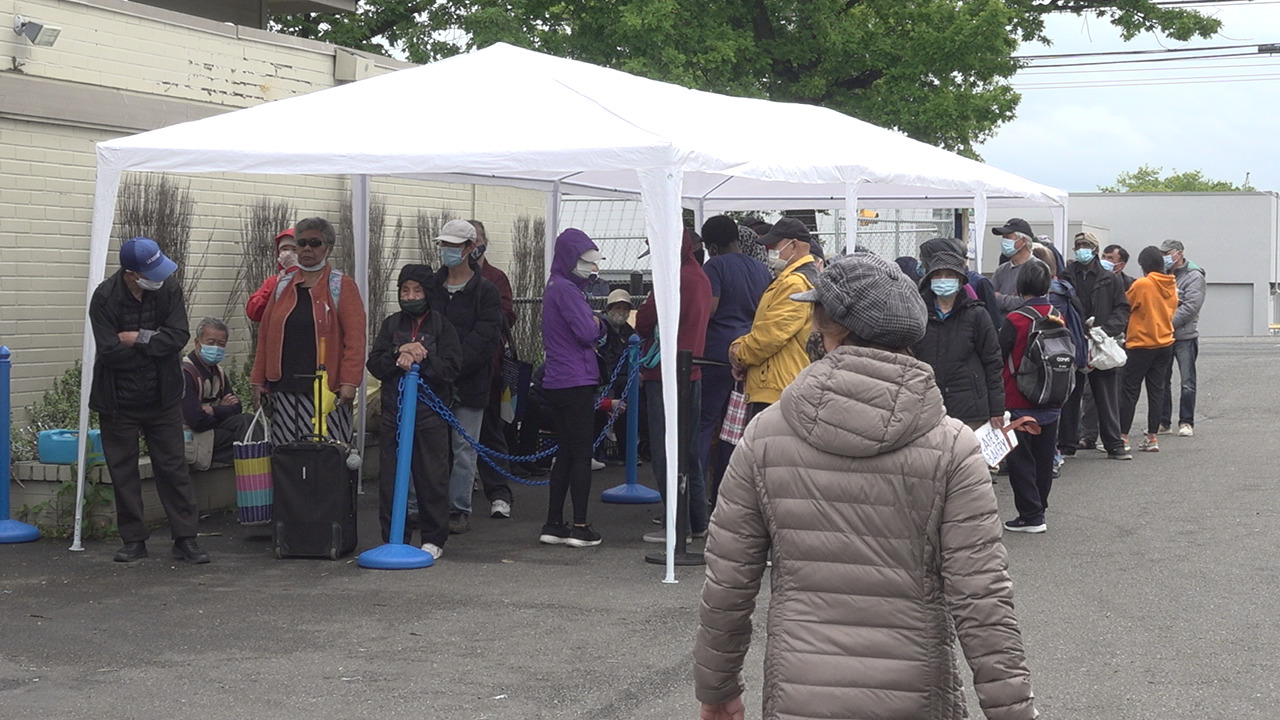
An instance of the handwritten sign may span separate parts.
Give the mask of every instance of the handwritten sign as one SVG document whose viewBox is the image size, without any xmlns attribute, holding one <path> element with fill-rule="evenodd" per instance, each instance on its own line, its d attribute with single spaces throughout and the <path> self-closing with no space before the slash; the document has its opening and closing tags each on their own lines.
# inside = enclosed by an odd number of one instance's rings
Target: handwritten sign
<svg viewBox="0 0 1280 720">
<path fill-rule="evenodd" d="M 980 444 L 982 454 L 988 466 L 995 467 L 1017 444 L 1016 434 L 1006 433 L 993 427 L 989 423 L 982 426 L 974 432 Z"/>
</svg>

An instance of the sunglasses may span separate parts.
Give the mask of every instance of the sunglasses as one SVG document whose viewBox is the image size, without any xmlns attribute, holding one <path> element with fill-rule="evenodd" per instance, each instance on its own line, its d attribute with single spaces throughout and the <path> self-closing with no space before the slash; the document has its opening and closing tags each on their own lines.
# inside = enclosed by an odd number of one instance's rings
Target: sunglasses
<svg viewBox="0 0 1280 720">
<path fill-rule="evenodd" d="M 306 247 L 318 248 L 324 244 L 324 241 L 320 239 L 297 239 L 296 244 L 299 248 Z"/>
</svg>

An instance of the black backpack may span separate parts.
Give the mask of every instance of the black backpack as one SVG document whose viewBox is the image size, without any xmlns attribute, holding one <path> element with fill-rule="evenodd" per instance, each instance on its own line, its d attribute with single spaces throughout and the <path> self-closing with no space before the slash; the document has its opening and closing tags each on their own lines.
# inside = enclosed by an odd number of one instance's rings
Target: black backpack
<svg viewBox="0 0 1280 720">
<path fill-rule="evenodd" d="M 1070 331 L 1061 315 L 1051 311 L 1047 317 L 1026 308 L 1019 308 L 1016 312 L 1031 320 L 1024 353 L 1015 375 L 1016 387 L 1036 408 L 1061 408 L 1074 389 L 1076 368 L 1075 364 L 1076 346 Z"/>
</svg>

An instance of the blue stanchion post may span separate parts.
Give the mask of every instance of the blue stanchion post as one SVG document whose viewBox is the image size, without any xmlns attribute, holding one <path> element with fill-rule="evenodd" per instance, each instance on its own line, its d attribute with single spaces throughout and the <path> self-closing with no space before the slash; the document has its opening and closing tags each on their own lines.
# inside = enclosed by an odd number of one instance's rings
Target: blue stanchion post
<svg viewBox="0 0 1280 720">
<path fill-rule="evenodd" d="M 11 498 L 10 494 L 11 442 L 11 406 L 10 389 L 11 367 L 11 353 L 7 346 L 0 346 L 0 543 L 15 543 L 30 542 L 38 539 L 40 534 L 36 527 L 10 518 Z"/>
<path fill-rule="evenodd" d="M 360 567 L 375 569 L 413 569 L 429 567 L 434 564 L 434 559 L 430 552 L 403 543 L 416 418 L 420 367 L 415 363 L 403 379 L 401 387 L 397 438 L 396 472 L 389 541 L 383 545 L 361 553 L 356 560 Z"/>
<path fill-rule="evenodd" d="M 626 429 L 626 483 L 603 492 L 601 498 L 605 502 L 623 504 L 649 504 L 661 502 L 661 496 L 658 491 L 639 484 L 638 479 L 639 381 L 631 383 L 627 394 Z M 633 335 L 628 343 L 629 370 L 640 363 L 641 340 L 638 335 Z"/>
</svg>

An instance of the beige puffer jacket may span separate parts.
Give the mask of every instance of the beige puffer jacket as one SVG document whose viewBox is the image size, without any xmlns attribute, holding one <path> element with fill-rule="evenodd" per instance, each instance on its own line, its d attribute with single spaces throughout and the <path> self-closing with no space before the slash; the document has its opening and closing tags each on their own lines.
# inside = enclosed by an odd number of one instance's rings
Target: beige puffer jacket
<svg viewBox="0 0 1280 720">
<path fill-rule="evenodd" d="M 872 349 L 840 347 L 802 372 L 776 403 L 751 422 L 725 474 L 709 530 L 700 627 L 694 652 L 696 691 L 699 701 L 717 705 L 742 693 L 741 669 L 751 635 L 751 616 L 770 549 L 773 553 L 772 594 L 768 615 L 763 694 L 764 718 L 836 718 L 940 720 L 967 718 L 962 682 L 952 654 L 957 632 L 985 715 L 996 720 L 1028 720 L 1036 717 L 991 481 L 972 432 L 946 416 L 930 367 L 912 358 Z"/>
</svg>

